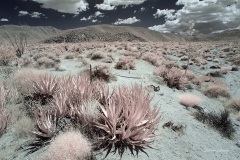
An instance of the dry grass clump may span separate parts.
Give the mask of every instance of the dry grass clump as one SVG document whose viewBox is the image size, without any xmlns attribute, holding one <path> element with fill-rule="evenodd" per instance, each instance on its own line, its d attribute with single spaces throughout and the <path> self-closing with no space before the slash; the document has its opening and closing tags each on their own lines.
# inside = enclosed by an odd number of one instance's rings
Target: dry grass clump
<svg viewBox="0 0 240 160">
<path fill-rule="evenodd" d="M 24 138 L 33 136 L 32 132 L 34 129 L 35 123 L 33 123 L 33 119 L 32 119 L 26 114 L 22 112 L 21 113 L 21 114 L 18 120 L 17 119 L 15 126 L 14 124 L 14 128 L 16 133 L 20 138 Z"/>
<path fill-rule="evenodd" d="M 239 53 L 234 53 L 230 55 L 228 55 L 225 59 L 225 60 L 233 63 L 234 64 L 239 66 L 240 64 L 240 57 Z"/>
<path fill-rule="evenodd" d="M 141 57 L 142 60 L 146 61 L 155 66 L 159 66 L 160 64 L 160 60 L 155 56 L 157 55 L 150 53 L 146 53 L 148 54 L 145 54 L 142 56 Z"/>
<path fill-rule="evenodd" d="M 154 75 L 158 76 L 163 77 L 167 74 L 169 70 L 166 66 L 162 65 L 160 66 L 155 68 L 154 73 Z"/>
<path fill-rule="evenodd" d="M 231 120 L 228 111 L 224 110 L 219 113 L 212 112 L 208 113 L 202 112 L 197 112 L 194 114 L 195 118 L 201 122 L 205 123 L 212 127 L 218 131 L 225 137 L 231 139 L 233 136 L 235 132 L 234 125 Z"/>
<path fill-rule="evenodd" d="M 19 93 L 23 95 L 28 95 L 28 94 L 33 92 L 33 86 L 34 82 L 38 82 L 40 77 L 49 72 L 44 71 L 40 71 L 31 69 L 22 69 L 15 73 L 13 79 L 14 84 L 16 87 Z"/>
<path fill-rule="evenodd" d="M 67 55 L 63 58 L 68 59 L 74 59 L 74 55 Z"/>
<path fill-rule="evenodd" d="M 214 78 L 211 76 L 201 76 L 199 77 L 194 77 L 196 78 L 192 79 L 192 83 L 196 85 L 199 85 L 205 82 L 214 82 Z"/>
<path fill-rule="evenodd" d="M 96 127 L 104 131 L 104 136 L 100 138 L 101 145 L 100 146 L 108 150 L 106 157 L 110 152 L 113 148 L 113 152 L 118 152 L 121 158 L 125 150 L 129 149 L 133 155 L 135 150 L 137 155 L 139 151 L 144 151 L 145 148 L 151 146 L 149 145 L 153 142 L 152 138 L 156 136 L 154 132 L 161 118 L 159 114 L 159 110 L 155 104 L 152 108 L 150 104 L 152 99 L 149 94 L 145 93 L 141 87 L 135 85 L 130 88 L 124 87 L 120 87 L 117 89 L 115 89 L 111 95 L 106 91 L 101 94 L 100 103 L 101 104 L 100 108 L 99 118 L 94 121 Z"/>
<path fill-rule="evenodd" d="M 206 83 L 203 83 L 200 88 L 201 92 L 205 95 L 211 98 L 217 98 L 221 96 L 223 97 L 227 97 L 231 96 L 229 94 L 229 89 L 226 85 L 226 84 L 218 82 L 210 82 Z"/>
<path fill-rule="evenodd" d="M 6 100 L 7 95 L 6 94 L 7 91 L 4 88 L 4 86 L 1 82 L 0 87 L 0 136 L 5 132 L 7 127 L 10 123 L 11 122 L 10 118 L 10 114 L 7 113 L 6 110 L 7 101 Z"/>
<path fill-rule="evenodd" d="M 1 65 L 5 66 L 9 65 L 13 60 L 14 58 L 14 54 L 13 54 L 8 50 L 4 48 L 0 48 L 0 67 Z"/>
<path fill-rule="evenodd" d="M 46 57 L 42 57 L 38 59 L 36 65 L 37 69 L 38 67 L 53 68 L 54 68 L 56 64 L 54 63 L 57 63 L 53 61 L 53 60 Z"/>
<path fill-rule="evenodd" d="M 83 160 L 90 159 L 91 153 L 91 145 L 89 141 L 84 137 L 83 136 L 80 132 L 76 131 L 67 131 L 69 132 L 62 133 L 56 136 L 56 138 L 51 142 L 49 147 L 46 153 L 44 160 Z"/>
<path fill-rule="evenodd" d="M 97 53 L 93 53 L 90 58 L 92 60 L 99 60 L 105 58 L 105 56 L 101 53 L 95 52 Z"/>
<path fill-rule="evenodd" d="M 105 65 L 98 65 L 94 67 L 92 73 L 92 75 L 91 75 L 93 79 L 97 79 L 107 81 L 105 82 L 109 82 L 112 78 L 113 76 L 109 67 Z"/>
<path fill-rule="evenodd" d="M 187 107 L 195 107 L 200 105 L 202 101 L 201 98 L 200 99 L 197 95 L 190 93 L 186 93 L 188 94 L 184 94 L 180 96 L 179 97 L 179 103 Z"/>
<path fill-rule="evenodd" d="M 115 68 L 117 69 L 130 70 L 131 68 L 131 70 L 135 69 L 135 64 L 134 59 L 130 58 L 123 58 L 119 59 L 120 60 L 116 63 Z"/>
<path fill-rule="evenodd" d="M 233 109 L 238 112 L 240 111 L 240 99 L 232 99 L 228 104 L 227 106 Z"/>
<path fill-rule="evenodd" d="M 163 79 L 170 88 L 185 89 L 187 88 L 188 84 L 188 78 L 185 76 L 184 75 L 182 70 L 178 68 L 172 67 L 174 68 L 170 68 L 170 69 L 164 66 L 160 66 L 155 69 L 154 74 L 163 78 Z"/>
</svg>

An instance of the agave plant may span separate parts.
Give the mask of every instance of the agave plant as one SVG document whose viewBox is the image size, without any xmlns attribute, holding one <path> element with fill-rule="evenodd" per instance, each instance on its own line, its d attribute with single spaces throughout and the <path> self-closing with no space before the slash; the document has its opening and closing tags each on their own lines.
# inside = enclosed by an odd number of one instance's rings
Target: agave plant
<svg viewBox="0 0 240 160">
<path fill-rule="evenodd" d="M 27 154 L 33 153 L 34 152 L 41 148 L 50 143 L 51 138 L 56 134 L 56 114 L 53 113 L 57 113 L 52 110 L 43 110 L 43 108 L 42 107 L 38 107 L 36 113 L 35 111 L 35 116 L 37 124 L 38 131 L 32 131 L 32 133 L 36 135 L 36 139 L 32 142 L 31 140 L 30 144 L 28 141 L 24 148 L 24 150 L 28 150 Z"/>
<path fill-rule="evenodd" d="M 141 86 L 133 85 L 130 89 L 125 87 L 114 90 L 111 97 L 107 99 L 107 103 L 104 103 L 100 108 L 99 119 L 95 119 L 94 126 L 105 132 L 104 136 L 100 138 L 100 144 L 104 146 L 107 151 L 106 158 L 113 148 L 114 148 L 113 152 L 118 152 L 121 157 L 126 149 L 130 150 L 132 155 L 135 155 L 134 150 L 138 156 L 139 151 L 146 153 L 144 150 L 147 146 L 148 148 L 152 142 L 155 136 L 154 132 L 161 118 L 159 114 L 159 110 L 155 104 L 152 108 L 150 104 L 152 97 L 148 94 L 144 93 Z M 104 96 L 108 98 L 108 95 Z"/>
<path fill-rule="evenodd" d="M 34 92 L 33 95 L 34 96 L 33 98 L 41 101 L 42 106 L 43 105 L 47 104 L 49 99 L 52 99 L 54 94 L 55 94 L 58 89 L 58 82 L 57 78 L 49 74 L 44 74 L 44 75 L 39 78 L 41 78 L 40 81 L 36 82 L 34 82 L 33 91 Z"/>
</svg>

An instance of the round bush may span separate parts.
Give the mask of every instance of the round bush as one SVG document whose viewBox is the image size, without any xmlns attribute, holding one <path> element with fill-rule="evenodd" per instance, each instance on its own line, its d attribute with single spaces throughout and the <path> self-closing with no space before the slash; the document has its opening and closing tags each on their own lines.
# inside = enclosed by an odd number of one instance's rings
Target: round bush
<svg viewBox="0 0 240 160">
<path fill-rule="evenodd" d="M 69 131 L 59 135 L 51 142 L 49 147 L 47 151 L 46 150 L 46 155 L 45 160 L 83 160 L 87 159 L 88 156 L 89 158 L 91 151 L 91 147 L 90 142 L 85 139 L 80 132 L 73 131 Z"/>
</svg>

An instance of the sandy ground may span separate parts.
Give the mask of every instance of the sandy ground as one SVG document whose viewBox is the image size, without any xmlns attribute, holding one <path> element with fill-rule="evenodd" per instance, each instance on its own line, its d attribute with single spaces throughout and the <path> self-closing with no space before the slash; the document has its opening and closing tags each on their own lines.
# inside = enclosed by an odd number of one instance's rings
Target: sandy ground
<svg viewBox="0 0 240 160">
<path fill-rule="evenodd" d="M 113 68 L 114 64 L 110 64 L 112 67 L 112 73 L 117 76 L 117 81 L 113 81 L 107 85 L 111 88 L 122 85 L 129 86 L 136 83 L 141 84 L 145 87 L 151 85 L 160 86 L 160 91 L 150 93 L 154 95 L 153 104 L 157 103 L 161 110 L 162 115 L 162 119 L 156 131 L 157 135 L 153 144 L 151 145 L 154 149 L 148 148 L 144 151 L 148 152 L 148 156 L 140 152 L 138 157 L 131 156 L 129 151 L 125 152 L 122 158 L 124 160 L 133 160 L 137 159 L 142 160 L 164 160 L 168 159 L 175 160 L 236 160 L 240 159 L 240 149 L 236 144 L 240 139 L 240 122 L 234 119 L 235 114 L 231 116 L 236 132 L 235 136 L 232 140 L 222 137 L 217 131 L 198 121 L 191 115 L 193 111 L 187 109 L 178 103 L 178 96 L 184 93 L 189 92 L 196 94 L 203 100 L 201 107 L 207 112 L 224 110 L 224 104 L 218 99 L 210 99 L 197 90 L 195 89 L 184 91 L 169 88 L 163 82 L 159 82 L 158 78 L 152 74 L 155 67 L 149 63 L 142 60 L 136 60 L 136 70 L 117 70 Z M 25 152 L 15 150 L 23 143 L 27 141 L 27 139 L 20 139 L 14 135 L 14 128 L 10 128 L 0 139 L 0 159 L 17 160 L 33 160 L 40 159 L 48 146 L 41 149 L 36 152 L 25 157 Z M 230 89 L 230 93 L 233 98 L 240 98 L 240 71 L 230 71 L 218 80 L 226 83 Z M 61 66 L 67 70 L 62 72 L 49 69 L 52 72 L 57 75 L 70 74 L 77 74 L 81 69 L 78 68 L 79 62 L 73 60 L 69 60 L 61 58 Z M 170 120 L 176 124 L 181 124 L 184 126 L 183 133 L 175 132 L 168 128 L 163 128 L 162 125 Z M 194 71 L 198 74 L 205 74 L 211 69 L 201 70 L 195 66 L 190 66 L 190 70 Z M 105 160 L 121 159 L 118 154 L 110 154 Z M 185 64 L 177 57 L 169 54 L 169 58 L 180 64 Z M 106 152 L 101 152 L 95 158 L 100 159 L 104 158 Z M 93 66 L 102 62 L 88 60 Z M 140 79 L 121 77 L 121 76 L 138 77 L 143 77 Z M 120 56 L 116 54 L 112 56 L 116 61 Z M 227 65 L 222 59 L 218 65 Z M 210 62 L 207 67 L 211 65 L 215 62 Z"/>
</svg>

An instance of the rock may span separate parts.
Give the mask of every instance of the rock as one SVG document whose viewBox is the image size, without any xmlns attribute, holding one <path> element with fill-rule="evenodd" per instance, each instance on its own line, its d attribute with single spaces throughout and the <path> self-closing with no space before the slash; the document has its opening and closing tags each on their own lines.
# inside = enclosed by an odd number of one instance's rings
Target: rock
<svg viewBox="0 0 240 160">
<path fill-rule="evenodd" d="M 236 144 L 236 147 L 237 145 L 240 149 L 240 142 L 239 140 Z"/>
<path fill-rule="evenodd" d="M 227 52 L 230 52 L 230 48 L 225 48 L 221 51 Z"/>
<path fill-rule="evenodd" d="M 56 71 L 62 71 L 60 72 L 65 71 L 66 71 L 66 67 L 65 69 L 63 66 L 58 66 L 57 68 L 56 66 Z"/>
<path fill-rule="evenodd" d="M 207 58 L 206 60 L 208 61 L 212 61 L 212 58 Z"/>
<path fill-rule="evenodd" d="M 212 65 L 214 66 L 210 66 L 210 69 L 220 69 L 221 67 L 217 65 Z"/>
</svg>

